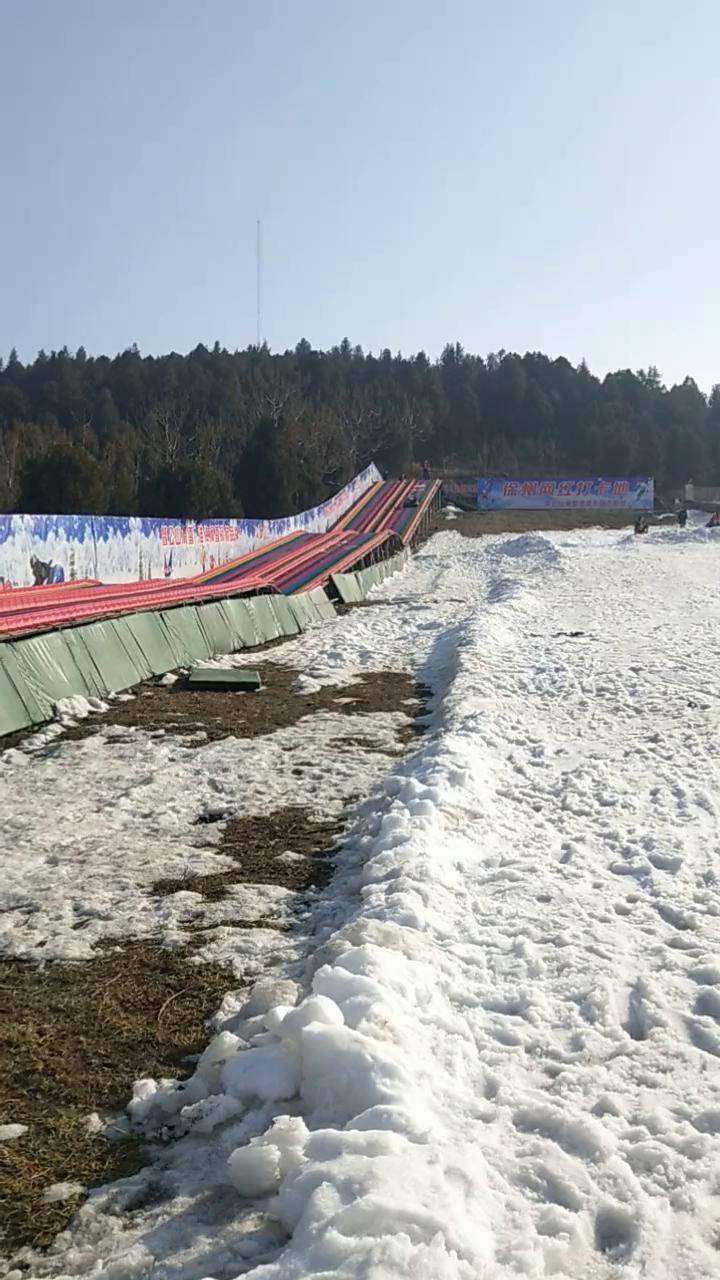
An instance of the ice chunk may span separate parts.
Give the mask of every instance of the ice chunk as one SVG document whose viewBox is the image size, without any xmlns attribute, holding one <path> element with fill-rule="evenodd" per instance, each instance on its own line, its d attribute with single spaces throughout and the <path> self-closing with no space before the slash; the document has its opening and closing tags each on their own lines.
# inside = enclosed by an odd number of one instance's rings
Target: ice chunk
<svg viewBox="0 0 720 1280">
<path fill-rule="evenodd" d="M 271 1043 L 260 1047 L 255 1047 L 239 1052 L 226 1063 L 222 1070 L 222 1083 L 225 1090 L 233 1096 L 242 1099 L 254 1097 L 267 1101 L 292 1098 L 297 1092 L 300 1084 L 300 1063 L 297 1054 L 286 1044 Z"/>
<path fill-rule="evenodd" d="M 344 1125 L 356 1115 L 376 1105 L 395 1102 L 402 1094 L 410 1091 L 411 1085 L 405 1069 L 397 1062 L 389 1048 L 349 1028 L 314 1023 L 302 1029 L 301 1048 L 303 1067 L 301 1095 L 316 1123 Z"/>
<path fill-rule="evenodd" d="M 0 1142 L 8 1141 L 19 1137 L 28 1132 L 28 1126 L 20 1123 L 9 1123 L 0 1126 Z"/>
<path fill-rule="evenodd" d="M 228 1159 L 230 1181 L 241 1194 L 247 1196 L 257 1196 L 268 1195 L 276 1190 L 282 1178 L 303 1161 L 308 1139 L 308 1131 L 301 1118 L 284 1116 L 278 1118 L 267 1133 L 251 1141 L 248 1146 L 236 1149 Z"/>
<path fill-rule="evenodd" d="M 265 1196 L 276 1190 L 281 1179 L 278 1149 L 271 1145 L 251 1144 L 246 1147 L 237 1149 L 228 1158 L 229 1178 L 231 1183 L 240 1194 L 247 1197 Z"/>
<path fill-rule="evenodd" d="M 299 1043 L 301 1033 L 304 1028 L 314 1023 L 318 1023 L 334 1026 L 341 1026 L 343 1022 L 343 1016 L 340 1010 L 333 1000 L 323 995 L 313 995 L 304 1000 L 298 1007 L 293 1009 L 285 1015 L 280 1025 L 279 1032 L 283 1039 L 295 1043 Z"/>
<path fill-rule="evenodd" d="M 63 1201 L 72 1198 L 81 1194 L 86 1190 L 82 1183 L 71 1181 L 54 1183 L 47 1187 L 44 1192 L 42 1198 L 45 1203 L 50 1203 Z"/>
<path fill-rule="evenodd" d="M 281 1004 L 292 1006 L 296 1004 L 299 993 L 299 989 L 296 983 L 288 979 L 264 978 L 256 982 L 248 999 L 240 1011 L 242 1019 L 248 1019 L 255 1016 L 266 1013 L 276 1005 Z"/>
<path fill-rule="evenodd" d="M 202 1054 L 198 1062 L 195 1074 L 207 1080 L 214 1080 L 218 1075 L 220 1069 L 228 1059 L 236 1053 L 241 1042 L 238 1036 L 229 1031 L 222 1031 L 211 1041 Z"/>
</svg>

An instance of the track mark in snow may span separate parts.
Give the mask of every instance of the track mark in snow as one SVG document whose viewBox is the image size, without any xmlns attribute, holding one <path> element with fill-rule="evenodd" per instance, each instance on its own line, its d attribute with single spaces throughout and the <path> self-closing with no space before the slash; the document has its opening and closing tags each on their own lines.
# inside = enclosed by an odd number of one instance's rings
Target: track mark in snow
<svg viewBox="0 0 720 1280">
<path fill-rule="evenodd" d="M 694 1012 L 701 1016 L 707 1016 L 720 1023 L 720 993 L 710 986 L 703 989 L 699 992 L 695 1002 Z"/>
<path fill-rule="evenodd" d="M 639 979 L 631 989 L 628 996 L 626 1030 L 631 1039 L 638 1041 L 646 1040 L 651 1031 L 661 1023 L 657 1010 L 649 996 L 646 983 Z"/>
<path fill-rule="evenodd" d="M 588 1161 L 601 1161 L 606 1158 L 609 1150 L 606 1138 L 598 1125 L 589 1121 L 568 1120 L 561 1110 L 540 1103 L 535 1106 L 525 1106 L 513 1114 L 513 1123 L 520 1132 L 538 1135 L 555 1143 L 567 1153 Z"/>
<path fill-rule="evenodd" d="M 613 1262 L 627 1262 L 640 1239 L 640 1233 L 636 1208 L 629 1210 L 621 1206 L 606 1204 L 598 1211 L 595 1221 L 595 1244 L 598 1251 L 608 1256 Z"/>
<path fill-rule="evenodd" d="M 583 1209 L 585 1201 L 578 1188 L 578 1172 L 576 1168 L 570 1169 L 565 1177 L 541 1161 L 528 1160 L 516 1176 L 517 1183 L 533 1196 L 537 1201 L 558 1206 L 574 1213 L 578 1213 Z"/>
<path fill-rule="evenodd" d="M 689 1037 L 694 1046 L 701 1051 L 714 1057 L 720 1057 L 720 1035 L 714 1026 L 710 1026 L 698 1019 L 689 1018 L 687 1022 Z"/>
</svg>

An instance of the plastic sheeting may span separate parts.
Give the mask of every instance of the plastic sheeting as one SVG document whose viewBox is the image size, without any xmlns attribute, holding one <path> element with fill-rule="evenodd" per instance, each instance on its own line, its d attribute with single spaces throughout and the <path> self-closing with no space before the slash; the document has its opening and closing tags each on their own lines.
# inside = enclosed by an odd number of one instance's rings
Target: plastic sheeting
<svg viewBox="0 0 720 1280">
<path fill-rule="evenodd" d="M 347 605 L 359 602 L 365 598 L 365 593 L 361 587 L 358 574 L 349 573 L 347 574 L 335 574 L 331 576 L 331 581 L 342 602 Z"/>
<path fill-rule="evenodd" d="M 280 637 L 282 633 L 279 621 L 273 609 L 268 596 L 258 596 L 247 602 L 247 606 L 253 617 L 257 631 L 262 643 L 268 642 Z"/>
<path fill-rule="evenodd" d="M 215 602 L 197 607 L 197 613 L 202 627 L 215 655 L 232 653 L 236 646 L 234 631 L 230 621 L 226 616 L 220 603 Z"/>
<path fill-rule="evenodd" d="M 301 628 L 290 603 L 290 598 L 283 595 L 266 596 L 277 620 L 281 635 L 288 637 L 297 634 Z"/>
<path fill-rule="evenodd" d="M 316 587 L 307 593 L 312 603 L 317 610 L 319 615 L 322 620 L 328 620 L 332 619 L 336 616 L 334 607 L 323 587 Z"/>
<path fill-rule="evenodd" d="M 186 606 L 174 609 L 162 611 L 161 616 L 166 627 L 172 649 L 175 656 L 174 667 L 190 666 L 195 662 L 212 656 L 212 647 L 199 620 L 196 608 L 192 606 Z"/>
<path fill-rule="evenodd" d="M 87 683 L 74 659 L 72 650 L 62 632 L 51 632 L 31 638 L 12 647 L 4 646 L 3 651 L 6 655 L 11 653 L 15 656 L 18 671 L 26 693 L 30 692 L 43 712 L 43 720 L 52 716 L 56 703 L 62 699 L 79 695 L 88 697 Z"/>
<path fill-rule="evenodd" d="M 255 621 L 246 601 L 235 598 L 228 598 L 222 602 L 223 611 L 232 628 L 235 642 L 234 648 L 238 649 L 255 647 L 262 642 L 255 625 Z"/>
<path fill-rule="evenodd" d="M 152 675 L 162 675 L 174 667 L 174 653 L 163 620 L 159 614 L 146 612 L 128 615 L 126 619 L 128 629 L 140 647 Z"/>
<path fill-rule="evenodd" d="M 300 631 L 306 631 L 309 627 L 320 625 L 323 620 L 316 606 L 309 598 L 309 592 L 295 594 L 285 598 Z"/>
<path fill-rule="evenodd" d="M 86 625 L 82 629 L 81 640 L 99 673 L 103 683 L 105 693 L 119 692 L 141 682 L 144 677 L 138 669 L 124 645 L 120 634 L 116 626 L 109 620 Z"/>
<path fill-rule="evenodd" d="M 18 670 L 17 659 L 9 646 L 2 646 L 0 653 L 0 733 L 4 735 L 24 729 L 35 723 L 40 723 L 45 717 L 40 708 L 29 696 Z"/>
</svg>

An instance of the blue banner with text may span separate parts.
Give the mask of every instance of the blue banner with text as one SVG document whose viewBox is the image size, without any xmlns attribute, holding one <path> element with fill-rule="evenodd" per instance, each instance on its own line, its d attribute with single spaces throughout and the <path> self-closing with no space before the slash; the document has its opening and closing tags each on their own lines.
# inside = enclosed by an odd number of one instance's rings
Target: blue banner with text
<svg viewBox="0 0 720 1280">
<path fill-rule="evenodd" d="M 651 477 L 558 479 L 505 478 L 480 478 L 477 483 L 477 508 L 485 510 L 510 509 L 566 509 L 611 510 L 615 509 L 652 510 L 654 505 L 654 483 Z"/>
</svg>

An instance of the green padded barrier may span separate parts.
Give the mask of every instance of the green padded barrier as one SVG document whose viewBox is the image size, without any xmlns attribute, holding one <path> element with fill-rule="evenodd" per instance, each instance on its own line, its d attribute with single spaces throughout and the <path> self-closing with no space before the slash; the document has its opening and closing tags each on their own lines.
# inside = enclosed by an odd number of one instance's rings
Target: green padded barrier
<svg viewBox="0 0 720 1280">
<path fill-rule="evenodd" d="M 225 669 L 196 667 L 190 673 L 188 683 L 192 688 L 208 689 L 218 691 L 252 691 L 259 690 L 262 686 L 259 672 L 245 668 Z"/>
<path fill-rule="evenodd" d="M 281 634 L 287 637 L 297 635 L 300 629 L 287 597 L 280 595 L 269 595 L 263 598 L 268 601 L 277 621 Z"/>
<path fill-rule="evenodd" d="M 235 640 L 235 648 L 255 647 L 261 643 L 253 616 L 245 599 L 229 598 L 222 602 L 223 611 L 230 620 Z"/>
<path fill-rule="evenodd" d="M 323 587 L 315 587 L 308 594 L 317 608 L 322 619 L 327 620 L 334 619 L 336 616 L 335 610 Z"/>
<path fill-rule="evenodd" d="M 127 617 L 119 617 L 111 621 L 112 628 L 126 651 L 134 669 L 138 674 L 140 680 L 147 680 L 155 673 L 133 631 L 129 626 Z"/>
<path fill-rule="evenodd" d="M 82 641 L 100 675 L 104 687 L 103 694 L 118 692 L 142 681 L 143 676 L 133 662 L 118 633 L 109 619 L 88 624 L 79 629 Z"/>
<path fill-rule="evenodd" d="M 39 707 L 32 704 L 32 698 L 23 687 L 16 659 L 9 644 L 0 644 L 0 734 L 4 735 L 27 728 L 36 723 L 40 723 L 43 717 Z M 30 711 L 22 694 L 27 695 L 32 707 Z"/>
<path fill-rule="evenodd" d="M 162 620 L 157 614 L 149 612 L 126 615 L 125 620 L 128 628 L 142 652 L 152 675 L 161 675 L 172 670 L 175 665 L 175 656 Z"/>
<path fill-rule="evenodd" d="M 348 605 L 360 602 L 364 597 L 365 592 L 362 588 L 361 584 L 358 580 L 360 576 L 352 573 L 342 574 L 331 574 L 331 580 L 341 600 L 344 604 Z"/>
<path fill-rule="evenodd" d="M 212 654 L 227 654 L 233 652 L 235 648 L 234 631 L 224 613 L 221 606 L 217 601 L 196 607 L 202 626 L 212 646 Z"/>
<path fill-rule="evenodd" d="M 95 685 L 89 686 L 75 662 L 72 651 L 62 632 L 50 632 L 17 641 L 12 646 L 22 681 L 25 687 L 43 710 L 43 719 L 51 718 L 57 703 L 62 699 L 79 695 L 86 697 L 95 696 Z"/>
<path fill-rule="evenodd" d="M 370 594 L 374 587 L 379 585 L 384 579 L 384 571 L 380 568 L 379 564 L 373 564 L 372 568 L 366 568 L 357 575 L 360 581 L 360 589 L 363 593 L 364 598 Z"/>
<path fill-rule="evenodd" d="M 84 629 L 83 627 L 65 629 L 62 633 L 74 662 L 87 686 L 93 696 L 103 698 L 108 691 L 104 684 L 103 678 L 85 644 L 82 635 Z"/>
<path fill-rule="evenodd" d="M 165 610 L 161 613 L 175 657 L 174 667 L 189 666 L 198 661 L 212 656 L 212 648 L 205 632 L 201 625 L 194 606 L 184 606 L 169 610 Z"/>
<path fill-rule="evenodd" d="M 316 607 L 309 598 L 309 593 L 301 592 L 285 598 L 296 620 L 301 631 L 305 631 L 309 628 L 320 623 L 322 619 Z"/>
<path fill-rule="evenodd" d="M 278 621 L 267 596 L 257 596 L 248 602 L 248 607 L 252 613 L 257 631 L 261 638 L 261 642 L 267 642 L 279 638 L 281 633 Z"/>
</svg>

